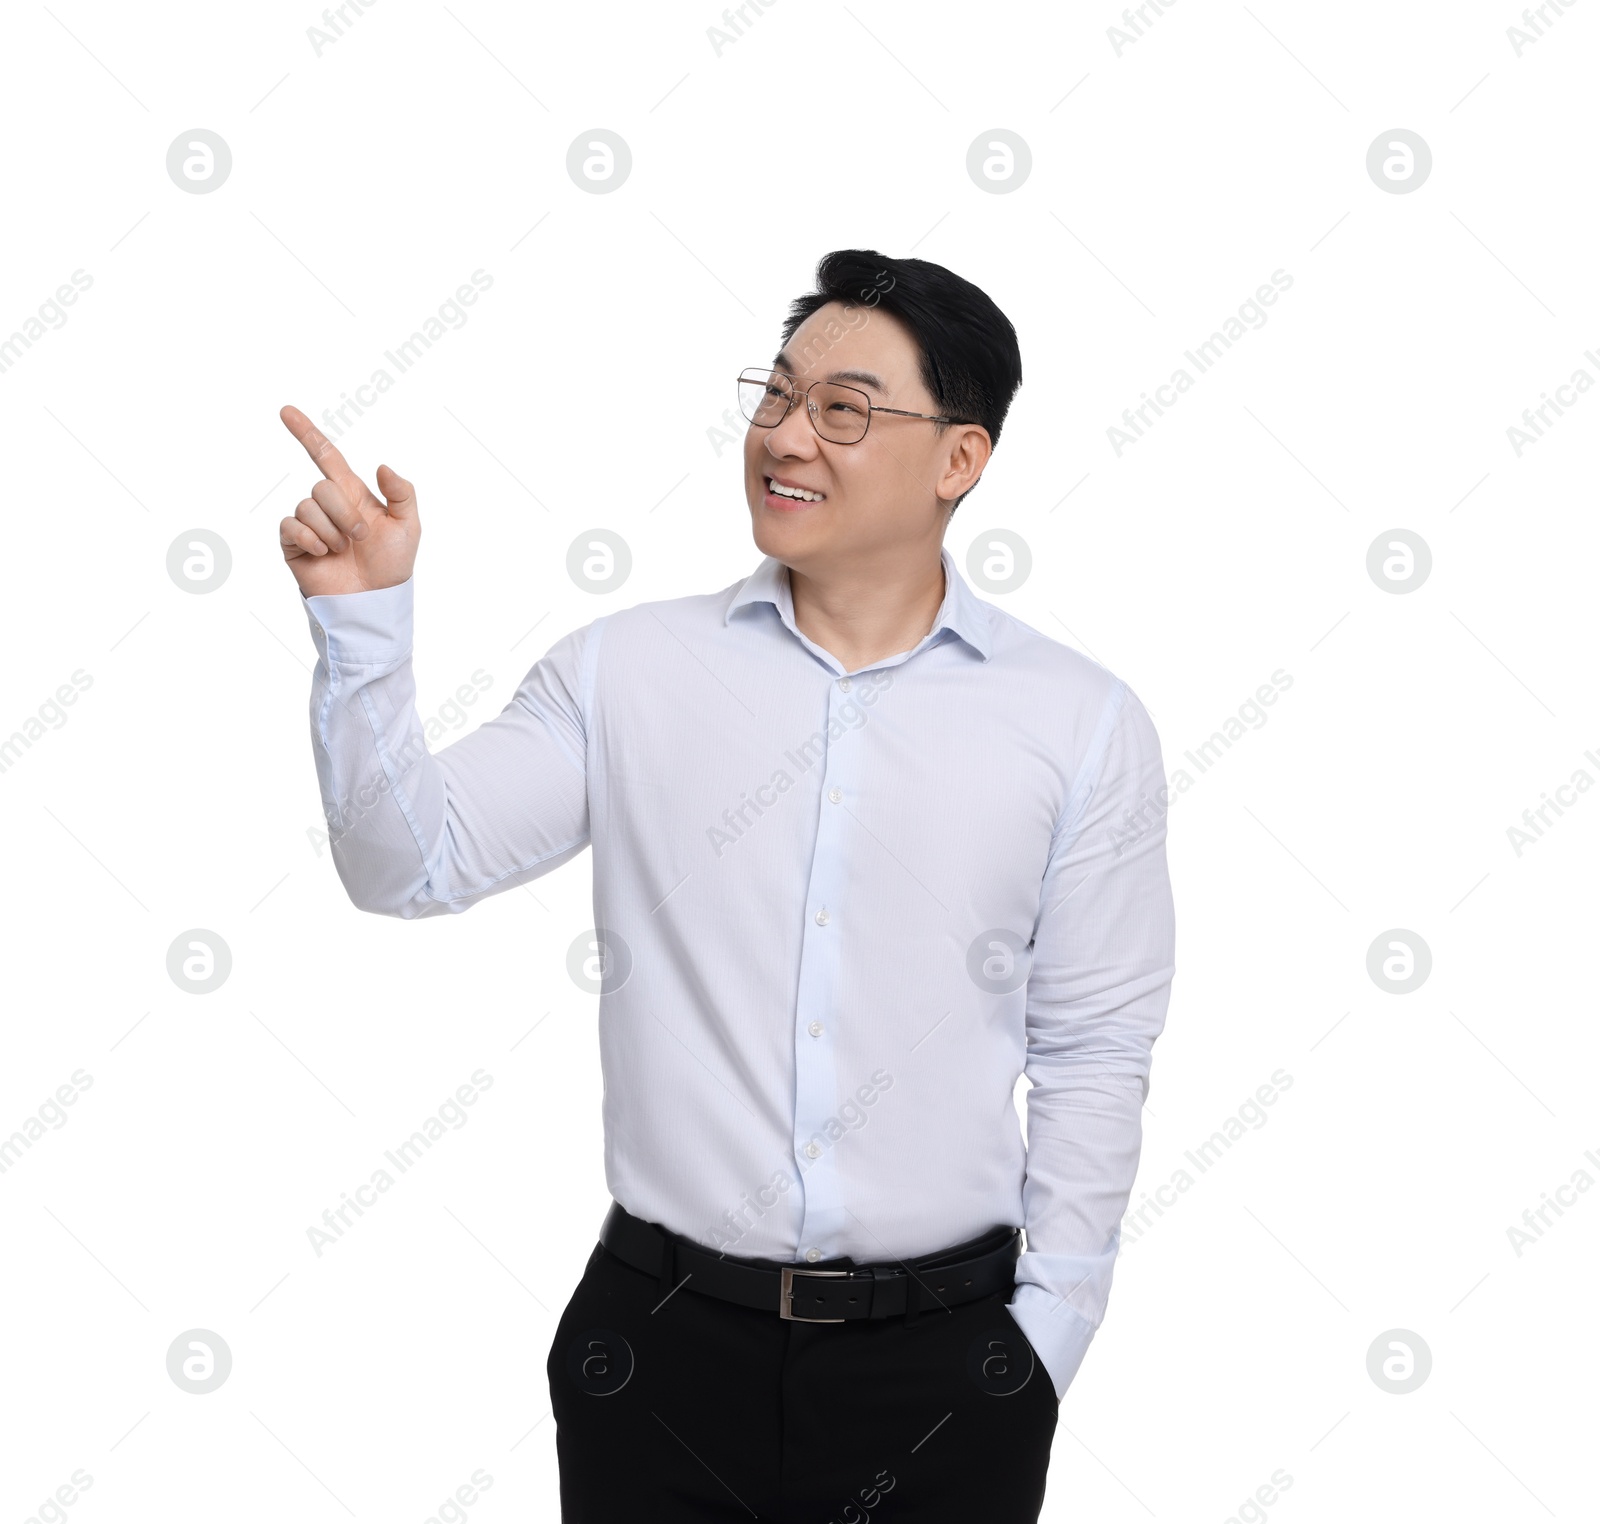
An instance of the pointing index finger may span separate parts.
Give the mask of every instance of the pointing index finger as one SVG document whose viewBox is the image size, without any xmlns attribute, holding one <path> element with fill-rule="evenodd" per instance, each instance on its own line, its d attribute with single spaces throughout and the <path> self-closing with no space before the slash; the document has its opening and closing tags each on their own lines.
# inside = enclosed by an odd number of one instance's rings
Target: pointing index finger
<svg viewBox="0 0 1600 1524">
<path fill-rule="evenodd" d="M 280 419 L 305 449 L 324 476 L 345 488 L 355 504 L 373 500 L 372 495 L 338 450 L 303 412 L 289 404 L 280 410 Z"/>
</svg>

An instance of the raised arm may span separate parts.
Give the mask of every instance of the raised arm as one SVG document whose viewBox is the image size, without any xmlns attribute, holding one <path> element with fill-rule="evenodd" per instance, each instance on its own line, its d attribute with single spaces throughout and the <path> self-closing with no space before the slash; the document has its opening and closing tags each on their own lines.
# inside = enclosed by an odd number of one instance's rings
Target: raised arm
<svg viewBox="0 0 1600 1524">
<path fill-rule="evenodd" d="M 407 919 L 462 911 L 484 898 L 550 872 L 587 845 L 586 694 L 601 626 L 594 623 L 562 638 L 527 675 L 501 714 L 432 755 L 417 709 L 412 662 L 414 563 L 420 530 L 411 485 L 384 466 L 377 476 L 385 501 L 371 494 L 334 448 L 297 409 L 285 408 L 282 418 L 325 474 L 279 531 L 285 557 L 299 584 L 319 659 L 313 677 L 310 713 L 312 746 L 334 864 L 353 903 L 360 909 Z"/>
</svg>

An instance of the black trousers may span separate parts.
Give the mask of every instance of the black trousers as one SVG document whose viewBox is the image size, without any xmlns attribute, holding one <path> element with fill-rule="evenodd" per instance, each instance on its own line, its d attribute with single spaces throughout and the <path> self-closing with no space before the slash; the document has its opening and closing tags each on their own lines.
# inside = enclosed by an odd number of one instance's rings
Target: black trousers
<svg viewBox="0 0 1600 1524">
<path fill-rule="evenodd" d="M 597 1244 L 558 1324 L 546 1364 L 556 1428 L 563 1524 L 721 1524 L 864 1524 L 890 1520 L 905 1524 L 1035 1524 L 1041 1508 L 1059 1404 L 1048 1374 L 1007 1309 L 1009 1290 L 948 1309 L 922 1309 L 910 1325 L 905 1317 L 810 1325 L 696 1293 L 687 1285 L 665 1294 L 658 1278 L 630 1267 Z"/>
</svg>

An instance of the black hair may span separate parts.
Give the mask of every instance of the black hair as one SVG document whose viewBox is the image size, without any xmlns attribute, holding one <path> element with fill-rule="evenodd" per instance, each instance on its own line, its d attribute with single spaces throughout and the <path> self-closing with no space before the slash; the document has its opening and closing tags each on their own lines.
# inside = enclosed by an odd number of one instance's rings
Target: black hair
<svg viewBox="0 0 1600 1524">
<path fill-rule="evenodd" d="M 878 307 L 904 321 L 919 346 L 921 378 L 942 413 L 980 423 L 997 446 L 1006 413 L 1022 378 L 1019 344 L 1013 324 L 984 291 L 942 266 L 915 258 L 895 259 L 871 250 L 837 250 L 823 256 L 815 269 L 815 290 L 792 301 L 782 332 L 785 346 L 804 321 L 828 302 L 839 302 L 849 307 Z"/>
</svg>

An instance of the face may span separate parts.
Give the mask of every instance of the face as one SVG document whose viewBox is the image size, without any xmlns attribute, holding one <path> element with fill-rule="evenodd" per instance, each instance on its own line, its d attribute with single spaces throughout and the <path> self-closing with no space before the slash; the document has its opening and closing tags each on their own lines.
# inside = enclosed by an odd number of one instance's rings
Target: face
<svg viewBox="0 0 1600 1524">
<path fill-rule="evenodd" d="M 744 447 L 745 481 L 755 540 L 762 552 L 810 575 L 849 562 L 892 557 L 912 544 L 940 545 L 951 504 L 976 481 L 991 451 L 988 433 L 978 425 L 939 425 L 923 420 L 872 411 L 865 437 L 850 445 L 824 440 L 813 427 L 803 398 L 775 428 L 749 426 Z M 907 326 L 879 308 L 828 303 L 806 320 L 777 356 L 774 367 L 796 378 L 797 390 L 815 381 L 834 381 L 858 388 L 874 405 L 933 415 L 942 411 L 919 377 L 920 349 Z M 805 498 L 773 491 L 774 487 L 804 490 Z"/>
</svg>

